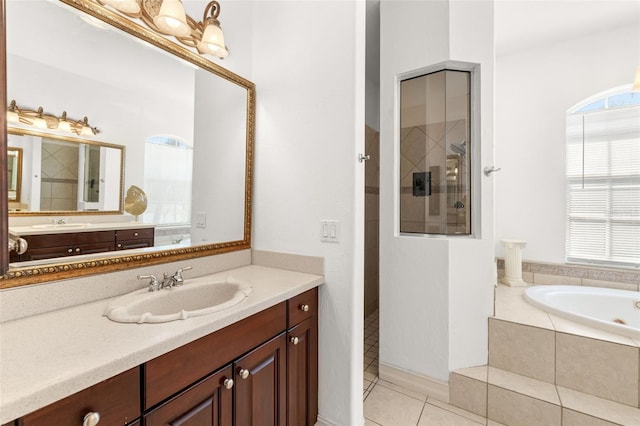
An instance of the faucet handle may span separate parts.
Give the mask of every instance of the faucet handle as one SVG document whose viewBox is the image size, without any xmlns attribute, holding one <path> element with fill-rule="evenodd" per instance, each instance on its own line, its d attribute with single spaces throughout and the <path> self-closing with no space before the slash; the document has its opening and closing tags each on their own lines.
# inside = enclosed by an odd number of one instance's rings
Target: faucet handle
<svg viewBox="0 0 640 426">
<path fill-rule="evenodd" d="M 181 268 L 176 271 L 173 277 L 175 285 L 179 286 L 183 285 L 184 280 L 181 274 L 185 271 L 190 270 L 193 268 L 191 266 L 187 266 L 182 268 Z"/>
<path fill-rule="evenodd" d="M 149 286 L 149 291 L 152 292 L 158 290 L 160 286 L 160 284 L 156 276 L 152 274 L 148 274 L 150 275 L 139 275 L 138 274 L 137 279 L 150 279 Z"/>
</svg>

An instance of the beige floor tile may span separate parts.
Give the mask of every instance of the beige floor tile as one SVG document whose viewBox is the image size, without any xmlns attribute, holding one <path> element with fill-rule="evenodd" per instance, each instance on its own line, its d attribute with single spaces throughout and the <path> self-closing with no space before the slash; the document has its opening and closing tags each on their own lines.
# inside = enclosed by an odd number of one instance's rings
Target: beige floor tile
<svg viewBox="0 0 640 426">
<path fill-rule="evenodd" d="M 426 403 L 419 421 L 418 426 L 477 426 L 485 423 L 478 423 L 465 417 L 456 414 L 452 412 Z"/>
<path fill-rule="evenodd" d="M 477 380 L 482 381 L 487 381 L 488 375 L 488 366 L 475 366 L 477 367 L 472 367 L 456 370 L 455 373 L 464 376 Z"/>
<path fill-rule="evenodd" d="M 614 423 L 629 426 L 640 426 L 640 409 L 632 407 L 586 394 L 570 389 L 558 386 L 558 392 L 563 405 L 567 409 L 583 413 L 587 415 L 601 419 L 605 419 Z"/>
<path fill-rule="evenodd" d="M 382 386 L 376 385 L 372 390 L 364 403 L 364 417 L 385 426 L 413 426 L 417 424 L 423 409 L 424 402 L 410 397 Z"/>
<path fill-rule="evenodd" d="M 486 417 L 478 415 L 446 403 L 432 398 L 427 398 L 427 404 L 433 405 L 437 407 L 441 408 L 467 418 L 474 421 L 474 422 L 484 424 L 486 421 Z"/>
<path fill-rule="evenodd" d="M 381 426 L 380 424 L 372 421 L 366 418 L 365 419 L 365 426 Z"/>
<path fill-rule="evenodd" d="M 364 374 L 364 379 L 366 380 L 373 381 L 377 376 L 378 375 L 368 371 L 365 371 Z"/>
<path fill-rule="evenodd" d="M 555 331 L 493 319 L 489 319 L 489 365 L 529 377 L 553 383 L 555 374 L 554 368 L 555 358 Z"/>
<path fill-rule="evenodd" d="M 411 390 L 406 389 L 402 387 L 387 381 L 379 379 L 377 383 L 378 386 L 383 386 L 394 391 L 399 392 L 416 399 L 423 401 L 427 401 L 427 396 L 418 392 L 415 392 Z"/>
<path fill-rule="evenodd" d="M 489 384 L 488 389 L 488 418 L 510 426 L 561 426 L 561 410 L 560 406 L 532 398 L 504 389 Z"/>
<path fill-rule="evenodd" d="M 557 385 L 583 392 L 636 407 L 638 406 L 639 348 L 561 333 L 557 333 L 556 342 L 557 347 L 556 368 L 556 381 Z"/>
</svg>

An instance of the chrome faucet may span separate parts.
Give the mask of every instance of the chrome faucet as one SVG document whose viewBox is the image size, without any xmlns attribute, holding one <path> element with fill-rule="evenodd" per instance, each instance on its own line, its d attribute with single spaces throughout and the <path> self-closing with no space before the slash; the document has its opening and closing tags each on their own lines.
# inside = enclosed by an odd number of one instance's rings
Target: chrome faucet
<svg viewBox="0 0 640 426">
<path fill-rule="evenodd" d="M 138 275 L 137 278 L 140 279 L 149 279 L 149 291 L 151 292 L 156 291 L 162 289 L 169 289 L 175 286 L 182 286 L 184 282 L 184 278 L 182 276 L 182 272 L 192 269 L 191 265 L 178 269 L 172 276 L 167 273 L 163 273 L 163 278 L 161 283 L 156 276 L 152 274 L 146 275 Z"/>
</svg>

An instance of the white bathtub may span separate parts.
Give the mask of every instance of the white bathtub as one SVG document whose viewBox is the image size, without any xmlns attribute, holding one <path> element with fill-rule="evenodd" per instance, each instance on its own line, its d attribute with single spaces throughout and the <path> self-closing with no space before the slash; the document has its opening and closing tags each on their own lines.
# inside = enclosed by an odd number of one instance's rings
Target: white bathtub
<svg viewBox="0 0 640 426">
<path fill-rule="evenodd" d="M 640 292 L 592 287 L 549 285 L 541 285 L 528 288 L 523 295 L 527 302 L 547 312 L 599 329 L 640 340 Z"/>
</svg>

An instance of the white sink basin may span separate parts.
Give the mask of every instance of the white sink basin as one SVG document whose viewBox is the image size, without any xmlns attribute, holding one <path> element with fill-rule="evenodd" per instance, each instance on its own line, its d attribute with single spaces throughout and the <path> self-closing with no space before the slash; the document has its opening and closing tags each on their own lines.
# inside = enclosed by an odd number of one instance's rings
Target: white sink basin
<svg viewBox="0 0 640 426">
<path fill-rule="evenodd" d="M 59 229 L 78 228 L 82 228 L 86 227 L 90 225 L 89 223 L 66 223 L 64 224 L 47 224 L 31 225 L 31 228 L 36 229 Z"/>
<path fill-rule="evenodd" d="M 125 295 L 111 302 L 103 314 L 113 321 L 127 323 L 159 323 L 185 319 L 192 317 L 210 314 L 229 308 L 243 301 L 252 291 L 251 286 L 230 277 L 223 281 L 205 282 L 191 282 L 187 279 L 182 286 L 150 292 L 145 288 Z"/>
</svg>

